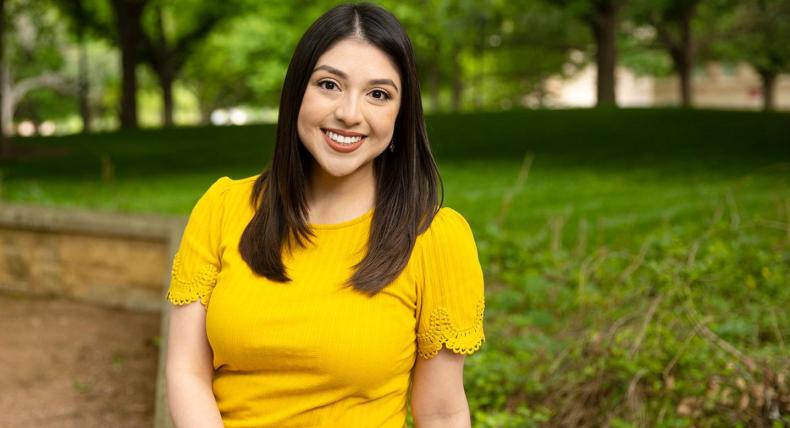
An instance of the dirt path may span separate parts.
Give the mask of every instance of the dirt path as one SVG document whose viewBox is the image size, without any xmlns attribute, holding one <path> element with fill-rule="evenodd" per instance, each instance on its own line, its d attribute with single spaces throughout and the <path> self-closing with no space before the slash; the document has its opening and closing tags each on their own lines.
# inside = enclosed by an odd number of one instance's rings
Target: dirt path
<svg viewBox="0 0 790 428">
<path fill-rule="evenodd" d="M 131 312 L 61 299 L 30 298 L 0 293 L 0 428 L 31 427 L 151 427 L 153 422 L 156 370 L 158 354 L 159 314 Z"/>
</svg>

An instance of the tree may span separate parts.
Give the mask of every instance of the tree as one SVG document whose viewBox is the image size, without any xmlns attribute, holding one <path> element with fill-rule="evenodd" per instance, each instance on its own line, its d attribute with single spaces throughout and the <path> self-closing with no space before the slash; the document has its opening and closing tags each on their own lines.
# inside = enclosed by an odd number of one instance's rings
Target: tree
<svg viewBox="0 0 790 428">
<path fill-rule="evenodd" d="M 74 91 L 74 84 L 61 70 L 63 65 L 62 42 L 64 29 L 59 24 L 57 13 L 44 1 L 18 0 L 6 5 L 11 8 L 5 11 L 13 18 L 6 22 L 13 30 L 4 40 L 6 51 L 3 56 L 0 89 L 3 93 L 0 115 L 2 119 L 2 131 L 7 136 L 12 134 L 14 117 L 17 107 L 29 93 L 38 89 L 47 88 L 71 95 Z"/>
<path fill-rule="evenodd" d="M 616 87 L 617 39 L 619 16 L 627 0 L 562 0 L 558 3 L 566 8 L 589 28 L 593 37 L 595 45 L 596 72 L 596 93 L 598 106 L 616 106 Z"/>
<path fill-rule="evenodd" d="M 437 1 L 423 1 L 412 4 L 398 4 L 394 2 L 384 5 L 401 18 L 418 47 L 417 67 L 428 72 L 434 108 L 438 105 L 438 92 L 437 81 L 448 81 L 451 98 L 451 109 L 458 112 L 462 107 L 465 88 L 472 85 L 465 81 L 469 74 L 466 69 L 468 64 L 481 57 L 484 40 L 478 40 L 486 36 L 480 33 L 481 22 L 485 27 L 485 14 L 490 13 L 491 9 L 490 0 L 484 4 L 471 0 Z M 471 56 L 473 61 L 464 61 Z M 423 24 L 431 21 L 429 27 Z"/>
<path fill-rule="evenodd" d="M 138 126 L 137 102 L 138 80 L 136 72 L 139 62 L 146 62 L 155 73 L 162 92 L 162 102 L 163 106 L 162 121 L 165 126 L 173 125 L 173 85 L 187 60 L 197 47 L 220 21 L 244 8 L 243 0 L 230 0 L 219 2 L 203 2 L 194 0 L 110 0 L 106 3 L 92 2 L 81 10 L 75 7 L 64 8 L 75 22 L 83 22 L 99 36 L 116 44 L 121 52 L 121 75 L 120 120 L 122 128 L 134 128 Z M 58 0 L 67 4 L 83 0 Z"/>
<path fill-rule="evenodd" d="M 107 2 L 91 2 L 82 4 L 83 8 L 63 7 L 64 12 L 70 13 L 73 22 L 82 22 L 98 35 L 111 41 L 117 45 L 121 52 L 120 58 L 121 80 L 121 95 L 119 105 L 119 115 L 121 128 L 133 129 L 138 127 L 137 101 L 137 94 L 138 84 L 136 72 L 140 57 L 142 31 L 142 19 L 143 13 L 150 0 L 107 0 Z M 68 4 L 68 0 L 61 0 L 61 3 Z"/>
<path fill-rule="evenodd" d="M 74 30 L 77 41 L 78 58 L 77 75 L 77 90 L 79 110 L 83 125 L 82 132 L 90 132 L 92 120 L 91 108 L 89 98 L 90 87 L 89 82 L 88 53 L 86 43 L 86 33 L 88 26 L 88 19 L 85 6 L 83 0 L 58 0 L 56 3 L 66 15 L 72 18 Z"/>
<path fill-rule="evenodd" d="M 5 31 L 6 13 L 5 0 L 0 0 L 0 82 L 5 81 L 4 73 L 5 67 Z M 4 132 L 0 128 L 0 158 L 6 155 L 8 151 L 6 136 Z M 4 104 L 5 90 L 0 84 L 0 106 Z M 1 107 L 0 109 L 0 124 L 4 123 L 5 119 L 5 113 Z"/>
<path fill-rule="evenodd" d="M 142 37 L 144 60 L 151 66 L 158 78 L 162 93 L 163 105 L 163 126 L 173 126 L 173 98 L 172 91 L 173 83 L 197 45 L 204 41 L 214 28 L 224 19 L 230 16 L 237 8 L 230 1 L 226 0 L 221 2 L 208 2 L 198 7 L 181 20 L 190 23 L 180 26 L 188 29 L 178 32 L 173 27 L 168 32 L 168 26 L 164 23 L 167 18 L 174 22 L 176 14 L 172 13 L 173 3 L 161 1 L 154 4 L 155 18 L 153 37 L 144 31 Z M 179 15 L 183 16 L 184 11 L 180 10 Z"/>
<path fill-rule="evenodd" d="M 616 106 L 616 82 L 615 77 L 617 57 L 616 42 L 618 15 L 623 4 L 623 0 L 598 0 L 593 3 L 592 12 L 588 15 L 586 20 L 590 26 L 595 39 L 596 49 L 597 81 L 597 106 Z"/>
<path fill-rule="evenodd" d="M 96 35 L 113 43 L 120 49 L 121 91 L 118 111 L 121 128 L 133 129 L 138 127 L 137 100 L 138 81 L 136 72 L 141 48 L 142 20 L 143 13 L 150 0 L 115 0 L 83 2 L 82 0 L 56 0 L 61 9 L 72 21 L 75 31 L 79 32 L 80 27 L 89 29 Z M 80 7 L 76 7 L 78 2 Z"/>
<path fill-rule="evenodd" d="M 485 2 L 444 0 L 409 3 L 393 1 L 385 4 L 401 21 L 407 29 L 415 47 L 417 66 L 429 106 L 433 110 L 447 108 L 457 111 L 467 108 L 484 109 L 500 109 L 524 104 L 527 97 L 543 102 L 547 93 L 544 83 L 548 77 L 563 73 L 570 51 L 584 49 L 588 41 L 578 33 L 580 26 L 570 20 L 566 11 L 542 1 L 519 0 L 513 1 L 489 0 Z"/>
<path fill-rule="evenodd" d="M 301 4 L 283 1 L 260 2 L 250 1 L 249 5 L 241 2 L 236 9 L 242 11 L 222 20 L 206 39 L 194 48 L 185 63 L 180 78 L 197 95 L 202 121 L 208 123 L 210 113 L 215 109 L 231 107 L 246 103 L 261 106 L 276 107 L 279 101 L 282 84 L 294 47 L 305 30 L 313 21 L 330 7 L 329 2 L 312 2 Z"/>
<path fill-rule="evenodd" d="M 714 53 L 717 49 L 717 45 L 730 38 L 736 37 L 742 30 L 732 23 L 733 10 L 741 0 L 630 0 L 630 17 L 635 27 L 648 26 L 654 30 L 655 36 L 646 44 L 646 48 L 657 47 L 665 51 L 670 59 L 675 73 L 679 79 L 679 90 L 682 107 L 691 107 L 693 102 L 693 93 L 692 72 L 698 59 L 715 59 Z"/>
<path fill-rule="evenodd" d="M 763 100 L 763 109 L 767 111 L 775 109 L 775 92 L 776 80 L 779 74 L 790 70 L 790 26 L 786 23 L 790 22 L 790 0 L 743 0 L 739 5 L 737 12 L 738 22 L 742 30 L 730 41 L 728 52 L 724 55 L 734 60 L 743 60 L 752 65 L 759 75 L 761 80 Z"/>
<path fill-rule="evenodd" d="M 209 124 L 211 114 L 214 110 L 251 102 L 261 105 L 276 106 L 281 80 L 285 73 L 288 58 L 286 53 L 278 54 L 273 46 L 267 46 L 277 39 L 276 29 L 270 28 L 264 25 L 265 19 L 260 14 L 250 14 L 227 21 L 223 25 L 229 31 L 216 31 L 196 48 L 184 65 L 180 78 L 193 92 L 197 99 L 202 123 Z M 281 32 L 280 45 L 290 45 L 288 36 L 283 37 Z M 248 40 L 261 40 L 254 47 Z"/>
<path fill-rule="evenodd" d="M 577 17 L 574 10 L 565 7 L 561 8 L 543 1 L 532 1 L 511 9 L 506 9 L 506 17 L 502 26 L 502 40 L 495 63 L 497 64 L 495 77 L 497 81 L 513 83 L 503 85 L 502 89 L 516 94 L 519 99 L 504 99 L 508 103 L 512 100 L 524 105 L 524 99 L 529 100 L 529 105 L 543 106 L 550 101 L 550 93 L 546 85 L 548 78 L 556 76 L 567 78 L 578 72 L 587 63 L 591 44 L 589 30 Z"/>
<path fill-rule="evenodd" d="M 691 107 L 693 100 L 692 77 L 691 73 L 693 69 L 695 57 L 698 47 L 692 33 L 692 22 L 697 13 L 699 4 L 703 0 L 665 0 L 657 1 L 645 0 L 639 13 L 639 17 L 650 25 L 655 28 L 659 45 L 666 50 L 672 61 L 673 67 L 679 79 L 680 84 L 681 104 L 685 107 Z"/>
<path fill-rule="evenodd" d="M 137 101 L 137 83 L 136 70 L 139 60 L 139 48 L 142 37 L 142 14 L 149 0 L 111 0 L 116 25 L 117 37 L 121 53 L 122 86 L 120 108 L 120 116 L 121 128 L 138 128 Z"/>
</svg>

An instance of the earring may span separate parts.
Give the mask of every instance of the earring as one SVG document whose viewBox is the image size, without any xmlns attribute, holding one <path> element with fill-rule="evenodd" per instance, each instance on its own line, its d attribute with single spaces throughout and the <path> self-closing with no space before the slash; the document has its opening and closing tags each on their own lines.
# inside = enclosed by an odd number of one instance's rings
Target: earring
<svg viewBox="0 0 790 428">
<path fill-rule="evenodd" d="M 394 152 L 395 150 L 395 142 L 394 138 L 393 138 L 389 147 L 390 152 Z"/>
</svg>

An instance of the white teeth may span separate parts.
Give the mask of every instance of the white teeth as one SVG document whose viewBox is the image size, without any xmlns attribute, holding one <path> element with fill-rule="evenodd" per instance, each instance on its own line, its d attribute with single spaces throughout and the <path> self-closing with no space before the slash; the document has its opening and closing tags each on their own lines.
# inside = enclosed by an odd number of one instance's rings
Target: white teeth
<svg viewBox="0 0 790 428">
<path fill-rule="evenodd" d="M 341 144 L 353 144 L 358 142 L 362 137 L 359 136 L 351 137 L 342 136 L 330 131 L 324 132 L 334 141 Z"/>
</svg>

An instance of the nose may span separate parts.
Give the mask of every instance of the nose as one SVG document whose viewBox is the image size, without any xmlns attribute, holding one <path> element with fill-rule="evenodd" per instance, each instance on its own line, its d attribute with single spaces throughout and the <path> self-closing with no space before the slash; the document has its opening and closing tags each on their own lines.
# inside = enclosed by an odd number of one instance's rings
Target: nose
<svg viewBox="0 0 790 428">
<path fill-rule="evenodd" d="M 362 114 L 357 97 L 350 94 L 343 97 L 339 103 L 335 111 L 335 117 L 349 127 L 360 123 L 362 119 Z"/>
</svg>

